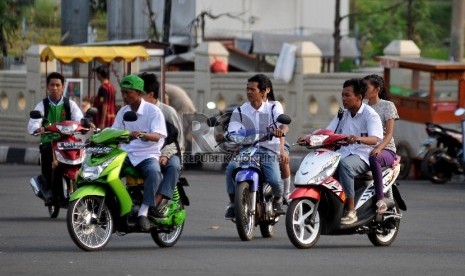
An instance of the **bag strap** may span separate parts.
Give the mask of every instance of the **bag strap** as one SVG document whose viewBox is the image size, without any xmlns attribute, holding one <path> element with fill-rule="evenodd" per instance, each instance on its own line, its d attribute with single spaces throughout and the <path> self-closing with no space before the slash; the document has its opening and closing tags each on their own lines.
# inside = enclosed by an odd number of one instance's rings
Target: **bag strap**
<svg viewBox="0 0 465 276">
<path fill-rule="evenodd" d="M 63 97 L 64 103 L 64 107 L 66 115 L 66 120 L 71 120 L 71 113 L 70 102 L 69 98 L 65 97 Z"/>
<path fill-rule="evenodd" d="M 49 101 L 48 97 L 44 98 L 43 101 L 44 111 L 43 118 L 48 120 L 49 106 Z"/>
<path fill-rule="evenodd" d="M 339 120 L 336 128 L 334 132 L 335 133 L 337 133 L 339 127 L 343 117 L 344 113 L 344 111 L 342 107 L 339 107 L 338 114 L 337 113 L 338 120 Z"/>
</svg>

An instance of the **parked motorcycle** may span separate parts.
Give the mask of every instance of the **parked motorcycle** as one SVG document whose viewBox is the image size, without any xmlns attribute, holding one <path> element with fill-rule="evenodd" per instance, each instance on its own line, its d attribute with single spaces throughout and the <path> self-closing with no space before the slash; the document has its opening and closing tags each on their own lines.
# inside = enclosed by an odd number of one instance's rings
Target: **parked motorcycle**
<svg viewBox="0 0 465 276">
<path fill-rule="evenodd" d="M 138 224 L 138 211 L 143 199 L 143 178 L 133 167 L 122 167 L 128 153 L 119 148 L 118 144 L 130 142 L 129 136 L 130 131 L 107 128 L 92 136 L 89 143 L 86 147 L 87 156 L 79 172 L 76 184 L 78 188 L 71 196 L 67 216 L 67 229 L 74 243 L 80 248 L 86 251 L 94 251 L 101 250 L 109 242 L 111 234 L 115 232 L 119 235 L 124 235 L 128 233 L 149 233 L 156 244 L 161 247 L 171 247 L 176 244 L 180 237 L 184 227 L 186 213 L 185 206 L 189 206 L 189 201 L 183 187 L 188 185 L 187 180 L 181 177 L 175 188 L 173 197 L 163 218 L 149 218 L 154 226 L 147 232 L 142 230 Z M 137 121 L 137 116 L 134 112 L 130 111 L 124 114 L 124 121 Z"/>
<path fill-rule="evenodd" d="M 50 218 L 56 218 L 60 212 L 60 208 L 67 208 L 70 196 L 76 189 L 75 183 L 78 171 L 85 157 L 84 146 L 84 141 L 75 135 L 89 132 L 90 124 L 87 119 L 83 119 L 82 122 L 68 121 L 64 121 L 46 126 L 44 134 L 51 134 L 56 135 L 56 139 L 52 141 L 52 152 L 53 156 L 52 173 L 52 185 L 46 185 L 46 179 L 41 175 L 30 179 L 30 184 L 35 195 L 43 200 L 48 209 Z M 30 118 L 35 119 L 41 119 L 42 115 L 40 111 L 34 110 L 30 112 Z M 47 186 L 55 187 L 53 191 L 47 190 Z M 34 133 L 35 137 L 42 134 Z"/>
<path fill-rule="evenodd" d="M 402 215 L 400 210 L 406 210 L 406 206 L 400 194 L 396 180 L 400 170 L 398 162 L 392 166 L 383 169 L 383 180 L 385 199 L 389 210 L 381 215 L 376 215 L 376 205 L 375 190 L 371 173 L 357 176 L 355 180 L 355 208 L 357 213 L 358 221 L 350 225 L 340 225 L 344 210 L 346 195 L 340 183 L 333 177 L 342 156 L 334 150 L 338 147 L 347 145 L 345 135 L 335 134 L 329 130 L 317 130 L 309 138 L 310 145 L 304 142 L 300 145 L 306 146 L 310 151 L 303 160 L 295 176 L 294 184 L 296 188 L 290 197 L 292 201 L 288 207 L 286 218 L 286 231 L 290 240 L 295 247 L 302 249 L 310 248 L 316 243 L 321 235 L 337 235 L 366 234 L 373 245 L 378 246 L 388 246 L 393 243 L 398 233 Z"/>
<path fill-rule="evenodd" d="M 226 139 L 240 148 L 234 159 L 241 165 L 234 170 L 232 176 L 236 185 L 235 200 L 235 218 L 234 220 L 240 239 L 244 241 L 252 240 L 255 228 L 258 224 L 262 236 L 268 238 L 274 236 L 274 225 L 279 221 L 279 215 L 274 213 L 273 206 L 273 196 L 271 186 L 265 182 L 265 176 L 262 170 L 260 157 L 256 154 L 259 148 L 259 143 L 268 140 L 272 138 L 271 126 L 267 129 L 267 133 L 256 133 L 255 130 L 251 131 L 245 131 L 231 132 L 226 135 Z M 291 119 L 288 115 L 282 114 L 277 118 L 277 122 L 284 124 L 291 124 Z M 215 125 L 210 122 L 209 125 Z"/>
<path fill-rule="evenodd" d="M 437 124 L 430 123 L 426 123 L 426 130 L 428 137 L 422 147 L 425 153 L 421 163 L 422 174 L 434 184 L 443 184 L 449 181 L 454 174 L 463 174 L 462 156 L 463 154 L 462 133 L 458 130 L 443 127 Z"/>
</svg>

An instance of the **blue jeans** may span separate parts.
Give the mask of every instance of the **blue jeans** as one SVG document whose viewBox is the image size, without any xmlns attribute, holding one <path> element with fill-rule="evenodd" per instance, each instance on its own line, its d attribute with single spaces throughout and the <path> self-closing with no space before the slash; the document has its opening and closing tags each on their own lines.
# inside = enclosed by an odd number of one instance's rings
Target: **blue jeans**
<svg viewBox="0 0 465 276">
<path fill-rule="evenodd" d="M 150 206 L 155 207 L 155 195 L 157 191 L 161 181 L 162 177 L 158 160 L 154 158 L 149 158 L 144 160 L 135 167 L 137 171 L 141 174 L 144 179 L 144 185 L 143 204 Z M 126 166 L 133 166 L 128 157 L 126 158 L 124 164 Z"/>
<path fill-rule="evenodd" d="M 339 180 L 346 194 L 347 198 L 355 198 L 354 185 L 354 177 L 357 175 L 362 174 L 366 172 L 370 169 L 369 165 L 362 160 L 358 155 L 353 154 L 348 156 L 341 159 L 337 169 L 339 177 Z"/>
<path fill-rule="evenodd" d="M 180 159 L 178 155 L 174 155 L 169 158 L 167 163 L 162 169 L 163 174 L 163 178 L 158 189 L 157 193 L 162 195 L 167 198 L 171 199 L 174 191 L 175 185 L 177 184 L 181 171 L 181 166 Z"/>
<path fill-rule="evenodd" d="M 274 152 L 270 150 L 263 148 L 259 148 L 256 153 L 256 154 L 260 156 L 261 163 L 261 167 L 267 181 L 272 188 L 273 194 L 276 197 L 281 197 L 283 194 L 283 182 L 280 175 L 279 160 L 279 156 Z M 226 168 L 226 189 L 228 194 L 232 196 L 235 194 L 235 182 L 232 175 L 234 169 L 238 168 L 239 164 L 234 161 L 230 161 Z"/>
</svg>

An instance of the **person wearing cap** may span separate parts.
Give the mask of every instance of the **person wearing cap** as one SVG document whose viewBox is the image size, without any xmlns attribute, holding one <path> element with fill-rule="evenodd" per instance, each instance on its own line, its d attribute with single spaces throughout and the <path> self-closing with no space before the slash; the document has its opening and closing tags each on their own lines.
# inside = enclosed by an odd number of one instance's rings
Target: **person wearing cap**
<svg viewBox="0 0 465 276">
<path fill-rule="evenodd" d="M 168 201 L 172 196 L 181 172 L 181 163 L 182 153 L 184 149 L 183 136 L 181 121 L 175 109 L 174 108 L 159 101 L 159 89 L 160 85 L 155 74 L 145 72 L 139 75 L 144 81 L 144 89 L 146 93 L 144 99 L 160 108 L 166 120 L 167 134 L 163 148 L 161 150 L 161 155 L 159 161 L 162 171 L 163 177 L 156 195 L 156 201 L 157 207 L 155 211 L 158 217 L 164 217 Z"/>
<path fill-rule="evenodd" d="M 101 65 L 96 68 L 92 71 L 95 71 L 97 79 L 100 81 L 101 85 L 98 90 L 97 96 L 94 98 L 93 105 L 99 112 L 94 116 L 94 123 L 98 128 L 102 129 L 110 126 L 113 124 L 115 116 L 115 89 L 113 85 L 109 79 L 109 70 L 107 65 Z"/>
<path fill-rule="evenodd" d="M 144 81 L 136 75 L 128 75 L 121 80 L 120 84 L 122 96 L 125 104 L 118 112 L 112 127 L 116 129 L 125 129 L 131 131 L 130 136 L 131 142 L 127 144 L 122 144 L 122 149 L 129 153 L 123 166 L 134 166 L 142 175 L 144 179 L 144 187 L 143 200 L 138 213 L 140 228 L 145 231 L 151 230 L 151 223 L 147 216 L 155 212 L 155 196 L 162 178 L 159 162 L 162 147 L 167 134 L 164 116 L 160 109 L 156 106 L 147 102 L 143 99 L 144 89 Z M 137 112 L 137 120 L 133 122 L 123 121 L 123 115 L 129 111 Z"/>
</svg>

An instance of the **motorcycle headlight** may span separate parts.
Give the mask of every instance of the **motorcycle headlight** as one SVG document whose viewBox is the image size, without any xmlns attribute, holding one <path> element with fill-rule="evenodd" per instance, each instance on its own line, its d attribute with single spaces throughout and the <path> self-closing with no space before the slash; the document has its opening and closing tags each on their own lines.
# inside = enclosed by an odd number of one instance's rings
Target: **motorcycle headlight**
<svg viewBox="0 0 465 276">
<path fill-rule="evenodd" d="M 309 180 L 308 183 L 320 183 L 326 179 L 333 174 L 335 169 L 337 167 L 332 165 L 339 159 L 335 157 L 324 166 L 320 173 L 319 173 Z"/>
<path fill-rule="evenodd" d="M 64 134 L 69 135 L 74 133 L 78 126 L 78 124 L 72 124 L 70 125 L 65 126 L 61 125 L 58 125 L 56 126 L 59 131 Z"/>
<path fill-rule="evenodd" d="M 94 180 L 100 177 L 101 174 L 104 170 L 116 157 L 113 157 L 109 159 L 98 165 L 94 166 L 88 166 L 86 162 L 83 163 L 81 176 L 86 180 Z"/>
</svg>

